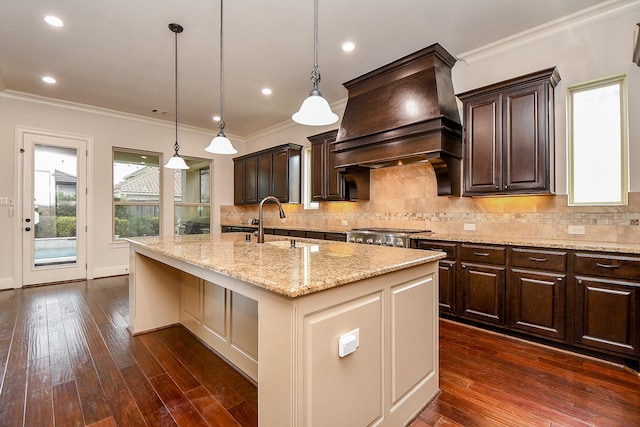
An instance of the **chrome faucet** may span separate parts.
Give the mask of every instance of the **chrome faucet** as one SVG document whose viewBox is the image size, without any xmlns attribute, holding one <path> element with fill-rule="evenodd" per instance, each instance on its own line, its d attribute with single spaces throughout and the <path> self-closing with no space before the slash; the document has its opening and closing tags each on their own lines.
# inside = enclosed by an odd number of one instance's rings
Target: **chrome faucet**
<svg viewBox="0 0 640 427">
<path fill-rule="evenodd" d="M 277 203 L 279 210 L 279 214 L 280 218 L 285 218 L 285 214 L 283 210 L 282 206 L 279 200 L 274 196 L 268 196 L 260 201 L 259 206 L 259 217 L 258 230 L 257 243 L 264 243 L 264 232 L 263 209 L 263 204 L 268 201 L 273 201 Z"/>
</svg>

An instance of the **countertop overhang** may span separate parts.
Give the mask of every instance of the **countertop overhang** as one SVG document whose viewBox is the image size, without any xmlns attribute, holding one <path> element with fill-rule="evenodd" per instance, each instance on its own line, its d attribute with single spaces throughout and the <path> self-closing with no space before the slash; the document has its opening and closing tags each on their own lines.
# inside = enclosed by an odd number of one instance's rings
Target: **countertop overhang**
<svg viewBox="0 0 640 427">
<path fill-rule="evenodd" d="M 124 239 L 132 244 L 150 251 L 157 253 L 237 279 L 285 296 L 294 298 L 373 277 L 432 262 L 445 257 L 445 253 L 439 252 L 399 248 L 394 248 L 310 239 L 293 239 L 280 236 L 265 236 L 265 243 L 257 244 L 254 236 L 248 243 L 245 233 L 225 233 L 209 235 L 170 236 L 132 238 Z M 276 246 L 267 242 L 290 240 L 306 244 L 295 248 Z"/>
</svg>

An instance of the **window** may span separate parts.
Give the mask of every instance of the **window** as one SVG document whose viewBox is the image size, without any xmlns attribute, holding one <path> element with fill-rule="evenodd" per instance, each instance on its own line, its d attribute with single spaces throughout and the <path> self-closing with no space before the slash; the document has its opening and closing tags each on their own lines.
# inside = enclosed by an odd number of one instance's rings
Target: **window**
<svg viewBox="0 0 640 427">
<path fill-rule="evenodd" d="M 211 194 L 211 160 L 205 159 L 192 159 L 184 158 L 185 162 L 190 168 L 186 170 L 174 170 L 174 218 L 175 234 L 210 234 Z"/>
<path fill-rule="evenodd" d="M 113 226 L 114 240 L 125 237 L 154 236 L 159 235 L 161 191 L 160 166 L 160 154 L 120 149 L 113 149 L 113 194 L 114 222 Z"/>
<path fill-rule="evenodd" d="M 579 85 L 569 88 L 568 109 L 569 113 L 568 134 L 568 189 L 570 205 L 627 205 L 628 181 L 628 148 L 626 86 L 625 76 L 616 76 L 611 78 L 604 79 Z"/>
</svg>

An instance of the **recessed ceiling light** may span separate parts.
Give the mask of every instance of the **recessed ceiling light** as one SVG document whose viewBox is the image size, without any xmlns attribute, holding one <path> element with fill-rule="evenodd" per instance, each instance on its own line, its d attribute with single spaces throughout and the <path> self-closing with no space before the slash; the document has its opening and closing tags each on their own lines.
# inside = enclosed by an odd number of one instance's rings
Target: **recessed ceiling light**
<svg viewBox="0 0 640 427">
<path fill-rule="evenodd" d="M 56 79 L 52 77 L 48 76 L 46 76 L 41 79 L 46 83 L 50 84 L 54 84 L 56 83 Z"/>
<path fill-rule="evenodd" d="M 261 91 L 263 95 L 270 95 L 272 94 L 272 90 L 269 88 L 263 88 Z"/>
<path fill-rule="evenodd" d="M 348 42 L 343 43 L 342 48 L 343 51 L 348 52 L 353 51 L 355 48 L 355 44 L 352 42 L 348 41 Z"/>
<path fill-rule="evenodd" d="M 214 117 L 213 115 L 213 120 L 217 122 L 219 122 L 221 120 L 220 116 L 216 115 Z"/>
<path fill-rule="evenodd" d="M 47 22 L 49 25 L 57 27 L 61 27 L 64 25 L 63 21 L 59 18 L 55 16 L 49 15 L 44 18 L 45 22 Z"/>
</svg>

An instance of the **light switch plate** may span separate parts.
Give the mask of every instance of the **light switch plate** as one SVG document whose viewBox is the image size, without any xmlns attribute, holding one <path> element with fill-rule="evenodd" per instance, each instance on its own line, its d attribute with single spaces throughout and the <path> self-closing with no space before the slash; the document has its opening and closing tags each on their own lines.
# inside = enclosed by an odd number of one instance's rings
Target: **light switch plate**
<svg viewBox="0 0 640 427">
<path fill-rule="evenodd" d="M 476 224 L 474 223 L 464 223 L 464 230 L 467 231 L 475 231 L 476 229 Z"/>
</svg>

